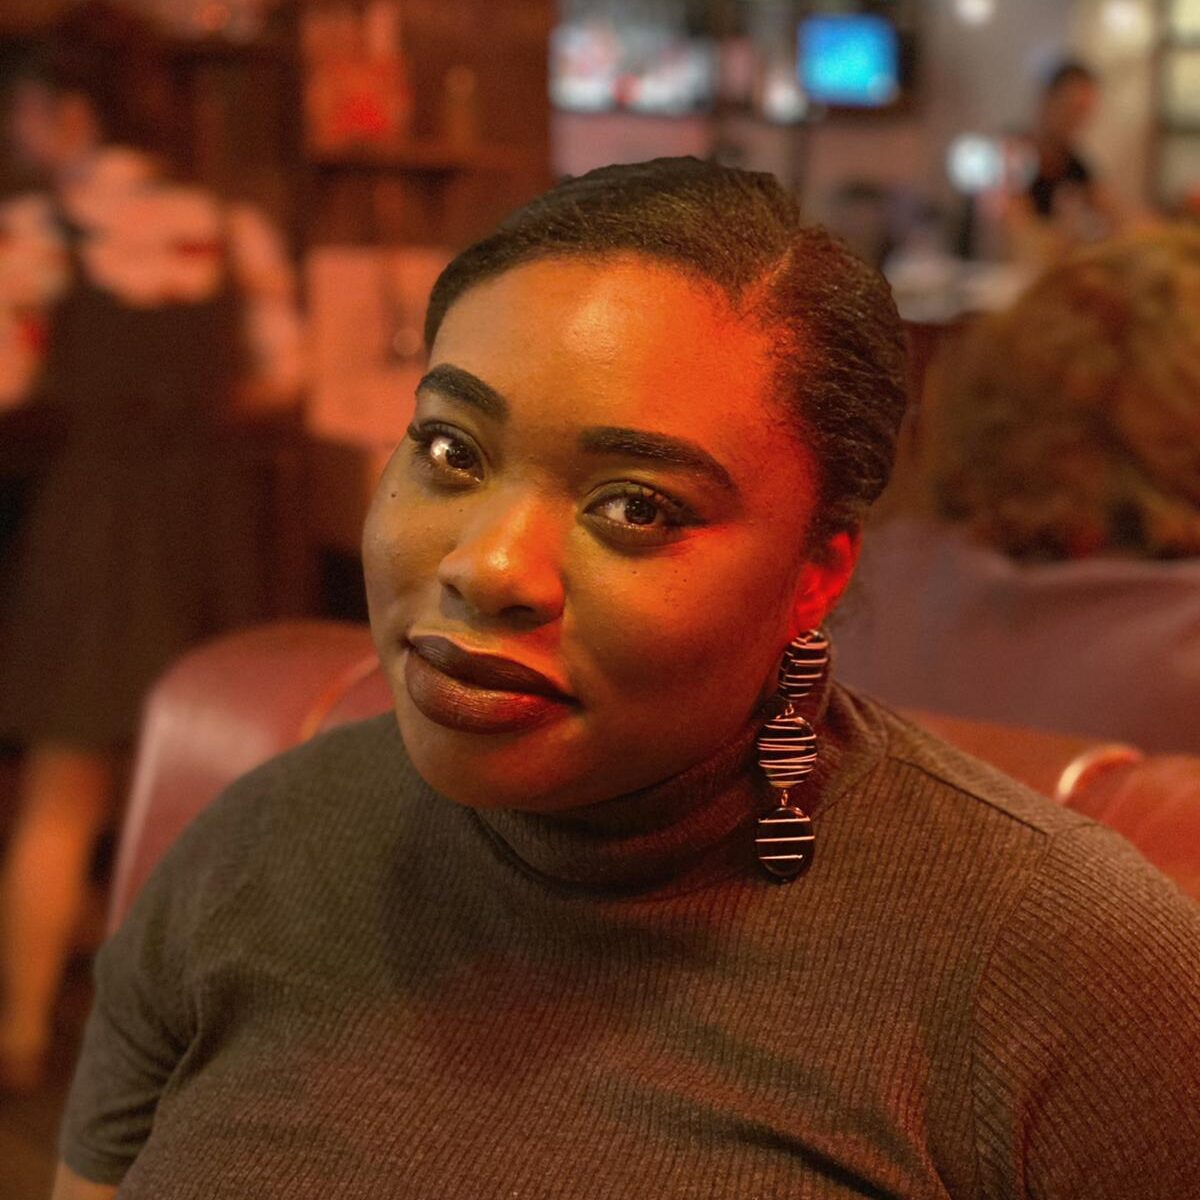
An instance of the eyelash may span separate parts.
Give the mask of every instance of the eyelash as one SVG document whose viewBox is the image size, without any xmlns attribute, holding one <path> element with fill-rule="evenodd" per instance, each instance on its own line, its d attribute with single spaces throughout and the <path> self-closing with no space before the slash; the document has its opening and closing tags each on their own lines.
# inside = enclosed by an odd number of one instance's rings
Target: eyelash
<svg viewBox="0 0 1200 1200">
<path fill-rule="evenodd" d="M 685 528 L 701 524 L 701 520 L 688 505 L 648 485 L 630 481 L 610 486 L 589 503 L 585 516 L 595 524 L 603 526 L 610 537 L 626 544 L 661 544 L 673 540 Z M 430 449 L 438 438 L 443 437 L 465 448 L 472 454 L 478 467 L 482 467 L 483 456 L 470 440 L 454 427 L 431 422 L 410 425 L 406 432 L 412 444 L 412 461 L 433 480 L 445 487 L 462 487 L 478 480 L 464 468 L 453 468 L 437 462 Z M 623 499 L 644 500 L 654 505 L 664 519 L 663 524 L 642 525 L 614 520 L 599 513 L 598 509 Z"/>
<path fill-rule="evenodd" d="M 689 507 L 647 485 L 630 482 L 615 485 L 592 501 L 586 513 L 589 520 L 605 526 L 613 536 L 630 544 L 660 544 L 674 539 L 685 528 L 699 524 L 699 520 Z M 629 499 L 644 500 L 654 505 L 665 519 L 663 524 L 642 525 L 617 521 L 602 515 L 596 510 L 606 505 Z"/>
<path fill-rule="evenodd" d="M 474 457 L 478 465 L 482 466 L 483 458 L 472 442 L 452 427 L 434 423 L 427 423 L 419 425 L 414 423 L 409 426 L 406 432 L 412 443 L 412 460 L 423 470 L 439 482 L 447 486 L 463 485 L 473 480 L 466 469 L 449 467 L 438 462 L 432 455 L 432 446 L 438 438 L 443 437 L 468 449 Z"/>
</svg>

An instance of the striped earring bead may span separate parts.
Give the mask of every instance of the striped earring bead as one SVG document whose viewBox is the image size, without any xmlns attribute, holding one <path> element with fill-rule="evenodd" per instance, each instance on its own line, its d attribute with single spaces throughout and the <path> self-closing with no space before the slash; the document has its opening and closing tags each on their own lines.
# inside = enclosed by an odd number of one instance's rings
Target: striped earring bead
<svg viewBox="0 0 1200 1200">
<path fill-rule="evenodd" d="M 778 879 L 792 879 L 806 869 L 812 860 L 815 838 L 812 822 L 806 813 L 791 801 L 788 789 L 803 781 L 813 770 L 817 757 L 817 738 L 812 726 L 788 704 L 781 713 L 768 721 L 760 732 L 757 743 L 760 764 L 770 784 L 782 792 L 781 805 L 758 819 L 755 840 L 756 855 L 766 871 Z"/>
<path fill-rule="evenodd" d="M 765 870 L 774 877 L 785 880 L 793 879 L 810 865 L 813 857 L 815 837 L 812 821 L 803 810 L 791 804 L 784 804 L 758 819 L 755 840 L 756 855 Z"/>
<path fill-rule="evenodd" d="M 788 705 L 781 714 L 766 722 L 759 734 L 757 744 L 760 765 L 772 787 L 780 789 L 788 789 L 803 781 L 813 770 L 817 757 L 817 738 L 814 730 L 808 721 Z"/>
<path fill-rule="evenodd" d="M 798 700 L 810 694 L 825 674 L 829 661 L 829 639 L 820 629 L 813 629 L 803 633 L 791 642 L 785 651 L 781 662 L 779 682 L 780 691 L 790 700 Z"/>
</svg>

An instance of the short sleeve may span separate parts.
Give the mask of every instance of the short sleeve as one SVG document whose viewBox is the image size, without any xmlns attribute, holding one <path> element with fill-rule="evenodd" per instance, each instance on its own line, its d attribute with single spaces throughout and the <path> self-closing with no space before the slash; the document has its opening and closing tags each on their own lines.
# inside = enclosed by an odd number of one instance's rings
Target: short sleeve
<svg viewBox="0 0 1200 1200">
<path fill-rule="evenodd" d="M 155 868 L 123 922 L 98 953 L 94 970 L 95 992 L 60 1132 L 60 1156 L 78 1175 L 101 1184 L 119 1183 L 150 1136 L 159 1102 L 196 1039 L 202 978 L 222 935 L 214 931 L 223 914 L 236 909 L 247 880 L 254 877 L 247 850 L 259 843 L 258 824 L 270 763 L 239 780 L 195 818 Z"/>
<path fill-rule="evenodd" d="M 43 363 L 51 310 L 69 283 L 70 266 L 65 244 L 54 220 L 51 205 L 45 197 L 35 195 L 14 199 L 0 206 L 0 411 L 28 399 Z"/>
<path fill-rule="evenodd" d="M 996 943 L 978 995 L 975 1056 L 975 1109 L 981 1197 L 991 1200 L 1027 1197 L 1031 1200 L 1172 1200 L 1200 1195 L 1200 907 L 1154 870 L 1126 842 L 1102 827 L 1088 824 L 1054 837 L 1042 864 Z"/>
</svg>

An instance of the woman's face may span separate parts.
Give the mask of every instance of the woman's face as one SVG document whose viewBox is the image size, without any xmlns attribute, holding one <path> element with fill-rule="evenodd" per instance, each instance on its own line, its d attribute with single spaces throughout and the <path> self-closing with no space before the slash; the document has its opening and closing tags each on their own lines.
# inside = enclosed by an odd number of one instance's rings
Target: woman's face
<svg viewBox="0 0 1200 1200">
<path fill-rule="evenodd" d="M 61 94 L 39 82 L 23 81 L 13 91 L 9 121 L 13 146 L 18 156 L 29 166 L 38 170 L 56 170 L 95 147 L 99 134 L 95 114 L 90 102 L 79 93 Z"/>
<path fill-rule="evenodd" d="M 394 693 L 401 734 L 418 771 L 436 790 L 465 805 L 546 810 L 591 803 L 656 783 L 710 756 L 744 727 L 759 699 L 774 689 L 777 658 L 791 635 L 822 620 L 852 570 L 856 544 L 840 534 L 817 563 L 804 554 L 816 495 L 811 460 L 770 403 L 770 339 L 738 319 L 722 295 L 671 269 L 633 256 L 596 262 L 568 259 L 527 264 L 467 290 L 449 309 L 435 341 L 411 428 L 383 475 L 365 526 L 364 555 L 372 629 Z"/>
</svg>

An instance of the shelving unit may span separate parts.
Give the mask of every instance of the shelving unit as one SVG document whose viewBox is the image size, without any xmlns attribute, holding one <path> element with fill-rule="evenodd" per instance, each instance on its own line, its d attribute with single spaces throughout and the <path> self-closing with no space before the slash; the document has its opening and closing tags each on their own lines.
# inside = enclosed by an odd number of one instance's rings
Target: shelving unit
<svg viewBox="0 0 1200 1200">
<path fill-rule="evenodd" d="M 323 8 L 365 14 L 375 0 L 292 0 L 275 6 L 262 36 L 248 43 L 212 38 L 180 40 L 171 47 L 168 69 L 179 115 L 172 141 L 181 174 L 233 201 L 250 201 L 283 229 L 304 281 L 312 256 L 339 247 L 362 255 L 403 246 L 463 247 L 552 182 L 549 151 L 548 46 L 557 10 L 555 0 L 395 0 L 411 103 L 402 135 L 380 145 L 364 140 L 318 150 L 308 126 L 304 17 Z M 308 420 L 300 438 L 289 442 L 286 431 L 263 452 L 281 456 L 288 495 L 278 497 L 287 534 L 299 532 L 310 552 L 354 558 L 364 509 L 388 439 L 350 432 L 334 437 Z M 455 72 L 469 80 L 472 99 L 468 120 L 455 122 L 450 100 Z M 25 34 L 26 23 L 11 28 L 7 12 L 0 19 L 0 38 Z M 0 188 L 17 187 L 22 181 L 0 178 Z"/>
<path fill-rule="evenodd" d="M 388 293 L 386 252 L 400 248 L 439 246 L 451 253 L 488 231 L 502 217 L 550 184 L 548 69 L 549 36 L 556 14 L 555 0 L 507 0 L 502 6 L 483 0 L 404 0 L 395 6 L 412 103 L 399 136 L 326 147 L 301 131 L 297 175 L 300 250 L 307 257 L 342 253 L 358 280 L 364 328 L 378 322 L 378 304 L 390 305 L 394 297 L 371 295 L 372 287 Z M 312 449 L 310 528 L 327 577 L 356 580 L 359 529 L 375 479 L 403 423 L 398 417 L 421 369 L 417 358 L 354 367 L 323 391 L 319 384 L 311 413 L 315 436 Z M 305 113 L 304 15 L 327 6 L 331 0 L 302 0 L 289 16 L 297 73 L 296 113 Z M 464 129 L 448 110 L 449 84 L 456 72 L 465 73 L 473 86 L 473 105 Z M 349 0 L 353 8 L 365 15 L 372 0 Z M 369 279 L 371 261 L 377 264 L 376 284 Z M 332 0 L 344 13 L 346 0 Z M 417 323 L 408 312 L 403 325 Z"/>
<path fill-rule="evenodd" d="M 402 0 L 384 13 L 397 28 L 411 101 L 399 137 L 347 139 L 335 146 L 321 145 L 311 125 L 312 45 L 305 46 L 305 18 L 327 14 L 360 20 L 369 16 L 372 0 L 298 0 L 278 7 L 262 40 L 250 46 L 208 41 L 181 46 L 176 56 L 177 85 L 189 116 L 181 137 L 188 173 L 226 193 L 258 202 L 286 229 L 307 284 L 313 256 L 344 253 L 353 263 L 404 246 L 442 246 L 452 252 L 487 231 L 499 218 L 545 188 L 551 180 L 549 157 L 548 41 L 556 10 L 554 0 L 507 0 L 503 6 L 481 0 Z M 312 437 L 306 504 L 310 537 L 320 552 L 353 556 L 365 505 L 393 431 L 375 426 L 383 389 L 411 390 L 411 380 L 381 362 L 376 372 L 338 397 L 335 408 L 360 403 L 363 412 L 353 421 L 330 420 L 318 383 L 310 410 Z M 447 84 L 456 70 L 467 73 L 474 87 L 474 105 L 467 128 L 455 128 L 446 110 Z M 365 325 L 379 299 L 359 274 Z M 309 295 L 310 310 L 322 298 Z"/>
<path fill-rule="evenodd" d="M 1195 205 L 1200 199 L 1200 0 L 1160 0 L 1159 26 L 1160 36 L 1155 56 L 1156 124 L 1151 166 L 1150 192 L 1155 201 L 1169 210 Z"/>
</svg>

